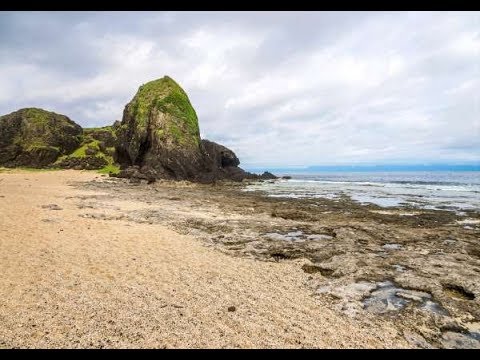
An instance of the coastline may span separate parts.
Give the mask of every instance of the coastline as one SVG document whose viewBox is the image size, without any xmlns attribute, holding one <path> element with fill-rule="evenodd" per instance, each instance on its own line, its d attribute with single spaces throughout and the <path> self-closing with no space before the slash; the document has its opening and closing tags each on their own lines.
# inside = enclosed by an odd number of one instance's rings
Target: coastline
<svg viewBox="0 0 480 360">
<path fill-rule="evenodd" d="M 382 212 L 378 207 L 355 204 L 351 201 L 269 199 L 258 193 L 241 193 L 241 185 L 202 185 L 183 182 L 132 183 L 122 179 L 108 178 L 92 172 L 68 170 L 32 173 L 21 171 L 0 172 L 1 272 L 0 292 L 5 301 L 0 310 L 0 347 L 231 347 L 386 348 L 448 346 L 442 336 L 459 337 L 461 324 L 479 322 L 479 266 L 477 232 L 453 225 L 458 218 L 448 211 L 425 211 L 414 217 Z M 362 301 L 377 289 L 368 285 L 388 279 L 395 280 L 395 285 L 430 294 L 430 299 L 448 310 L 453 320 L 417 309 L 413 300 L 401 312 L 385 313 L 362 311 Z M 462 296 L 460 289 L 473 293 L 474 299 L 461 299 L 451 295 Z M 392 265 L 403 263 L 408 271 L 396 273 Z M 401 249 L 387 248 L 388 244 L 399 244 Z"/>
</svg>

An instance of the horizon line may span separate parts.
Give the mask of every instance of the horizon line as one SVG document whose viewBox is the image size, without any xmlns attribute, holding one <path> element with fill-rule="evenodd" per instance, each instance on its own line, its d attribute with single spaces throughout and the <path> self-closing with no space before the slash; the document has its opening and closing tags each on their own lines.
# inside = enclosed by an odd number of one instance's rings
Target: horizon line
<svg viewBox="0 0 480 360">
<path fill-rule="evenodd" d="M 392 164 L 385 163 L 381 164 L 349 164 L 327 165 L 283 165 L 273 166 L 269 165 L 265 166 L 255 165 L 243 165 L 244 169 L 257 170 L 263 169 L 266 170 L 283 170 L 304 171 L 327 170 L 375 170 L 423 170 L 467 170 L 480 171 L 480 163 L 455 163 L 457 164 L 447 163 L 413 164 L 403 163 L 405 164 Z"/>
</svg>

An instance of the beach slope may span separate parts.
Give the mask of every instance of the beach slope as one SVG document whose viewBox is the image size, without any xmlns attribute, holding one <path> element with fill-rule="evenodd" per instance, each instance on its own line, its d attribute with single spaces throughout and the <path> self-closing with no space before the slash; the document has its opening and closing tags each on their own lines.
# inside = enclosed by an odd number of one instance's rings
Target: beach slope
<svg viewBox="0 0 480 360">
<path fill-rule="evenodd" d="M 177 233 L 160 225 L 131 223 L 122 218 L 102 220 L 83 217 L 78 205 L 78 198 L 95 200 L 96 191 L 87 191 L 71 186 L 72 182 L 86 182 L 100 176 L 96 173 L 70 170 L 46 172 L 30 172 L 16 170 L 0 172 L 0 318 L 0 348 L 121 348 L 250 348 L 254 347 L 373 348 L 409 346 L 393 327 L 364 328 L 354 320 L 320 305 L 303 284 L 308 276 L 293 262 L 267 262 L 231 256 L 205 246 L 195 238 Z M 120 204 L 116 202 L 108 206 L 138 207 L 134 202 Z"/>
</svg>

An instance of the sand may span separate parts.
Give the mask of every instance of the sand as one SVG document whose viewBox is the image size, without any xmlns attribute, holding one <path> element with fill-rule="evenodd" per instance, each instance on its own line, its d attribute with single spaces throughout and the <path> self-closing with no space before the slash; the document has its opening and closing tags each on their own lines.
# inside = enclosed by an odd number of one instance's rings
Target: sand
<svg viewBox="0 0 480 360">
<path fill-rule="evenodd" d="M 76 171 L 28 172 L 17 170 L 0 173 L 0 348 L 265 348 L 355 348 L 412 347 L 394 327 L 383 324 L 368 328 L 341 313 L 333 311 L 319 303 L 304 284 L 308 276 L 295 261 L 269 262 L 231 256 L 204 245 L 199 239 L 177 233 L 161 225 L 132 223 L 123 219 L 105 220 L 82 217 L 77 204 L 78 197 L 96 194 L 70 185 L 72 181 L 90 181 L 100 176 L 94 172 Z M 134 208 L 140 206 L 132 202 L 121 205 Z"/>
</svg>

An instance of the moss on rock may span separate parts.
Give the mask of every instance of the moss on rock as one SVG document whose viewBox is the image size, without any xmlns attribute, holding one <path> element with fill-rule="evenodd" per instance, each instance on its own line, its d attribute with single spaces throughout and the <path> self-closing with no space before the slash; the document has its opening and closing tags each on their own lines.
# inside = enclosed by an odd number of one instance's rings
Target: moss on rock
<svg viewBox="0 0 480 360">
<path fill-rule="evenodd" d="M 133 99 L 127 106 L 127 111 L 130 116 L 135 118 L 137 131 L 142 132 L 146 132 L 152 112 L 155 109 L 165 114 L 168 114 L 175 118 L 176 122 L 184 124 L 188 134 L 194 137 L 199 137 L 199 132 L 198 119 L 195 111 L 185 91 L 170 77 L 164 75 L 164 77 L 147 83 L 141 86 Z"/>
<path fill-rule="evenodd" d="M 152 159 L 165 156 L 166 152 L 173 153 L 200 153 L 200 134 L 197 115 L 185 91 L 170 77 L 166 76 L 142 85 L 133 98 L 126 106 L 121 124 L 117 128 L 118 141 L 117 150 L 117 158 L 123 165 L 143 164 L 146 158 Z M 159 168 L 163 168 L 161 159 L 157 161 L 153 160 Z"/>
<path fill-rule="evenodd" d="M 98 170 L 102 173 L 107 173 L 118 174 L 119 170 L 119 165 L 115 163 L 113 158 L 114 150 L 114 146 L 117 138 L 115 128 L 111 126 L 96 128 L 85 128 L 83 134 L 83 140 L 78 148 L 74 150 L 71 154 L 60 157 L 54 165 L 63 168 L 67 168 L 93 170 Z"/>
<path fill-rule="evenodd" d="M 82 128 L 77 124 L 64 115 L 37 108 L 25 108 L 0 117 L 0 164 L 9 167 L 25 166 L 30 167 L 44 167 L 49 165 L 56 161 L 58 157 L 72 152 L 80 143 L 82 139 Z"/>
</svg>

